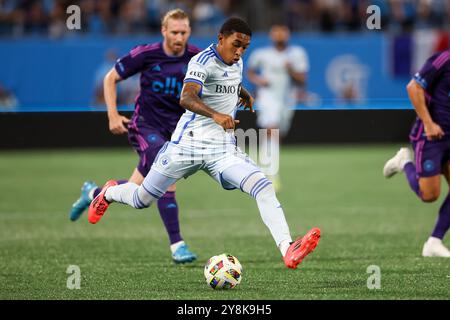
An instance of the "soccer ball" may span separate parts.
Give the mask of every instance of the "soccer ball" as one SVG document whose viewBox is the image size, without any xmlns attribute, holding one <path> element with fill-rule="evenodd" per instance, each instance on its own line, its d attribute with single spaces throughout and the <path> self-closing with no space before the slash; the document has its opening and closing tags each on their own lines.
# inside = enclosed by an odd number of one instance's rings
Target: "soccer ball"
<svg viewBox="0 0 450 320">
<path fill-rule="evenodd" d="M 235 287 L 241 282 L 242 278 L 242 267 L 240 263 L 237 258 L 229 254 L 224 253 L 219 255 L 211 257 L 205 265 L 204 269 L 204 273 L 206 280 L 207 284 L 214 289 L 230 289 Z"/>
</svg>

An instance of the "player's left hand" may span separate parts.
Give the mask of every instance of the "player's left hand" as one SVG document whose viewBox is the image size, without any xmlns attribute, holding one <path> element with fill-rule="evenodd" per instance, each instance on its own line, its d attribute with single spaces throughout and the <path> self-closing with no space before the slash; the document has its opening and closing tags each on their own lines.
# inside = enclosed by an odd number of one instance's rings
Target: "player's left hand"
<svg viewBox="0 0 450 320">
<path fill-rule="evenodd" d="M 424 123 L 424 128 L 425 134 L 427 138 L 429 141 L 442 139 L 443 138 L 445 134 L 441 127 L 437 124 L 433 122 L 429 122 L 431 123 Z"/>
<path fill-rule="evenodd" d="M 245 98 L 241 97 L 240 100 L 239 104 L 242 106 L 244 106 L 244 110 L 245 110 L 249 109 L 252 113 L 255 112 L 253 108 L 254 99 L 250 94 L 249 96 Z"/>
</svg>

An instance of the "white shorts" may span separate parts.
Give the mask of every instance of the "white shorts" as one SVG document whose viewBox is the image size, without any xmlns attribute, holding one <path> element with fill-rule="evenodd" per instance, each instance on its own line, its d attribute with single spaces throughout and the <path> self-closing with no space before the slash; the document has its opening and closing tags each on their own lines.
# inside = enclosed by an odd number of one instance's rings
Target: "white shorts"
<svg viewBox="0 0 450 320">
<path fill-rule="evenodd" d="M 228 144 L 222 147 L 202 149 L 198 148 L 193 148 L 171 142 L 166 142 L 156 157 L 152 169 L 167 177 L 176 179 L 185 178 L 195 173 L 199 170 L 203 170 L 220 184 L 224 189 L 229 190 L 235 189 L 239 187 L 236 183 L 231 183 L 224 180 L 222 174 L 226 169 L 239 164 L 245 172 L 260 171 L 255 162 L 237 147 L 231 144 Z"/>
<path fill-rule="evenodd" d="M 257 118 L 257 123 L 260 128 L 278 128 L 282 136 L 286 135 L 290 128 L 292 119 L 294 114 L 294 110 L 282 104 L 278 101 L 276 102 L 271 99 L 265 99 L 264 101 L 262 100 L 257 101 L 255 104 L 257 108 L 256 112 Z"/>
</svg>

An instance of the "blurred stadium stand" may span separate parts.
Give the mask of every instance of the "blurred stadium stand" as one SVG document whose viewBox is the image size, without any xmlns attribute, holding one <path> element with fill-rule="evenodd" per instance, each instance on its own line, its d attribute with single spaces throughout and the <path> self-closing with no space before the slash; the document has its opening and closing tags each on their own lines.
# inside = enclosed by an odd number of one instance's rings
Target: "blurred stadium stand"
<svg viewBox="0 0 450 320">
<path fill-rule="evenodd" d="M 356 32 L 365 30 L 366 8 L 370 5 L 378 5 L 381 11 L 383 31 L 396 32 L 407 29 L 449 28 L 450 2 L 446 0 L 248 0 L 244 1 L 238 0 L 0 0 L 0 33 L 5 35 L 20 36 L 32 34 L 45 35 L 53 38 L 71 36 L 70 30 L 65 29 L 66 9 L 69 5 L 79 5 L 83 15 L 82 33 L 87 34 L 129 34 L 158 32 L 160 16 L 168 10 L 179 7 L 187 11 L 192 18 L 194 32 L 198 34 L 209 34 L 214 33 L 225 17 L 234 14 L 244 17 L 255 31 L 266 31 L 271 24 L 278 21 L 287 22 L 293 31 L 312 31 L 335 32 L 343 31 Z"/>
<path fill-rule="evenodd" d="M 297 106 L 300 120 L 307 118 L 320 124 L 321 119 L 340 119 L 342 127 L 351 126 L 351 121 L 359 120 L 367 124 L 368 119 L 359 119 L 362 115 L 372 117 L 365 110 L 374 110 L 374 119 L 394 118 L 403 122 L 399 125 L 386 125 L 375 141 L 395 141 L 407 137 L 407 130 L 399 132 L 408 126 L 414 115 L 407 98 L 405 87 L 411 76 L 431 53 L 449 48 L 450 12 L 450 1 L 444 0 L 266 0 L 174 0 L 15 0 L 0 0 L 0 58 L 4 62 L 0 74 L 0 117 L 3 123 L 33 117 L 40 120 L 57 116 L 64 120 L 68 111 L 73 116 L 80 110 L 87 120 L 103 118 L 103 114 L 87 116 L 88 111 L 104 111 L 101 88 L 102 76 L 118 56 L 124 54 L 137 44 L 159 41 L 160 16 L 167 10 L 178 7 L 185 9 L 191 16 L 193 31 L 190 43 L 202 48 L 215 41 L 218 27 L 229 15 L 239 15 L 246 19 L 256 31 L 246 57 L 256 48 L 270 44 L 267 32 L 271 24 L 282 21 L 288 24 L 293 32 L 291 43 L 303 46 L 309 55 L 311 67 L 308 77 L 307 94 Z M 132 111 L 138 79 L 121 83 L 119 95 L 121 110 Z M 366 25 L 366 8 L 373 3 L 381 8 L 381 31 L 367 30 Z M 66 7 L 75 3 L 81 7 L 81 30 L 68 30 Z M 330 132 L 322 138 L 328 140 L 338 128 L 330 123 L 331 127 L 321 128 Z M 292 130 L 288 141 L 301 142 L 306 141 Z M 58 113 L 51 116 L 38 114 L 44 111 Z M 14 141 L 0 144 L 4 147 L 14 145 Z M 251 87 L 245 78 L 244 85 Z M 22 112 L 30 113 L 26 117 Z M 103 128 L 106 133 L 106 121 Z"/>
</svg>

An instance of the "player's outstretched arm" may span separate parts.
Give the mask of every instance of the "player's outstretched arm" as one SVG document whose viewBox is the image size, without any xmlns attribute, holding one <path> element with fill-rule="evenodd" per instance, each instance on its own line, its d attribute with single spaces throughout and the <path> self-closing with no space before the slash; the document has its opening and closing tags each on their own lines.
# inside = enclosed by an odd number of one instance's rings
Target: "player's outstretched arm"
<svg viewBox="0 0 450 320">
<path fill-rule="evenodd" d="M 235 124 L 240 122 L 238 120 L 234 120 L 230 115 L 219 113 L 214 110 L 208 106 L 200 99 L 199 94 L 202 88 L 199 84 L 192 82 L 186 82 L 183 87 L 180 99 L 180 105 L 184 108 L 190 111 L 213 119 L 217 123 L 222 126 L 226 130 L 235 128 Z"/>
<path fill-rule="evenodd" d="M 107 108 L 109 123 L 109 127 L 110 131 L 114 134 L 122 134 L 127 132 L 127 129 L 125 125 L 131 121 L 129 119 L 119 114 L 117 108 L 117 83 L 122 80 L 120 76 L 117 72 L 114 67 L 105 75 L 104 80 L 104 96 Z"/>
<path fill-rule="evenodd" d="M 429 141 L 430 140 L 436 139 L 440 139 L 445 135 L 441 127 L 433 121 L 426 105 L 425 96 L 425 92 L 423 88 L 413 79 L 412 79 L 407 86 L 407 90 L 410 100 L 413 105 L 418 117 L 423 121 L 425 133 Z"/>
</svg>

